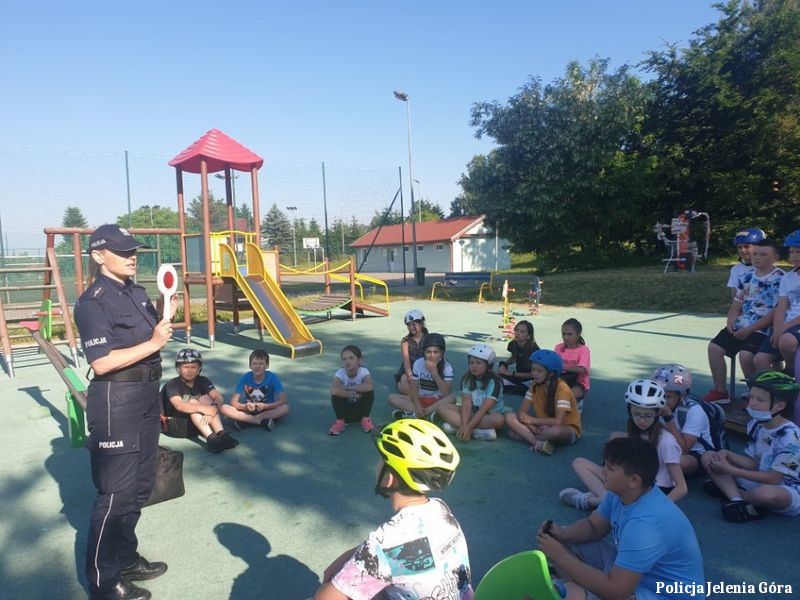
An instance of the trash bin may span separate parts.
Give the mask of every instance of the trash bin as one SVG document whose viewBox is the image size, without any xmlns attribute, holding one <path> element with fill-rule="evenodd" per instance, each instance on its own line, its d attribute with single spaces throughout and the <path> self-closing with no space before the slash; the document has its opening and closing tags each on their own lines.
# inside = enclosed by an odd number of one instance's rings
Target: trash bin
<svg viewBox="0 0 800 600">
<path fill-rule="evenodd" d="M 425 277 L 426 267 L 416 267 L 416 283 L 421 286 L 425 286 Z"/>
</svg>

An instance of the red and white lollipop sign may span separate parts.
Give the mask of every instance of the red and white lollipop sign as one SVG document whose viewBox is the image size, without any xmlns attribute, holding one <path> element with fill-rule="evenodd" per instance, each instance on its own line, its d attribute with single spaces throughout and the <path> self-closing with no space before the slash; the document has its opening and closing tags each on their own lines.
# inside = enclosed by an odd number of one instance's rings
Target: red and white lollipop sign
<svg viewBox="0 0 800 600">
<path fill-rule="evenodd" d="M 157 273 L 157 286 L 159 291 L 163 296 L 164 300 L 163 313 L 163 319 L 169 321 L 172 319 L 171 308 L 171 300 L 177 288 L 178 281 L 177 272 L 172 264 L 162 264 Z"/>
</svg>

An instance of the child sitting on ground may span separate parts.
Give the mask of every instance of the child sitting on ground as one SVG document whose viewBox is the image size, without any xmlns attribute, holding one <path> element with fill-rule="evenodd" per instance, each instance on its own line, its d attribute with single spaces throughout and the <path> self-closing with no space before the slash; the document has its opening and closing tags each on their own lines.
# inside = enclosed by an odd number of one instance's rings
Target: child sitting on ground
<svg viewBox="0 0 800 600">
<path fill-rule="evenodd" d="M 335 436 L 343 432 L 347 423 L 360 422 L 362 430 L 367 433 L 373 430 L 374 424 L 369 416 L 374 402 L 373 385 L 370 373 L 361 363 L 362 353 L 358 346 L 349 345 L 344 347 L 341 353 L 342 367 L 335 374 L 330 390 L 332 404 L 336 418 L 328 433 Z"/>
<path fill-rule="evenodd" d="M 192 437 L 198 434 L 205 438 L 208 450 L 215 453 L 236 447 L 239 443 L 225 431 L 219 414 L 227 415 L 232 411 L 231 407 L 226 405 L 223 397 L 210 380 L 200 374 L 202 367 L 202 357 L 199 351 L 186 347 L 176 354 L 175 365 L 178 375 L 163 386 L 161 393 L 165 425 L 165 433 L 173 437 Z"/>
<path fill-rule="evenodd" d="M 553 351 L 539 349 L 530 356 L 533 377 L 528 391 L 517 413 L 507 413 L 506 418 L 510 438 L 529 442 L 531 451 L 551 455 L 554 449 L 553 444 L 574 444 L 581 436 L 581 417 L 574 397 L 569 387 L 560 377 L 563 367 L 563 362 L 560 356 Z M 532 405 L 537 416 L 533 417 L 527 413 Z"/>
<path fill-rule="evenodd" d="M 732 357 L 738 353 L 741 367 L 745 377 L 752 377 L 754 370 L 753 357 L 758 351 L 764 341 L 769 339 L 773 317 L 773 311 L 777 303 L 780 281 L 784 274 L 783 270 L 773 266 L 778 257 L 775 242 L 769 239 L 765 239 L 752 246 L 750 252 L 753 270 L 745 274 L 740 281 L 737 293 L 728 312 L 727 324 L 708 345 L 708 357 L 714 388 L 704 396 L 704 400 L 724 404 L 730 402 L 729 394 L 726 390 L 726 369 L 725 356 Z"/>
<path fill-rule="evenodd" d="M 423 313 L 416 308 L 405 313 L 404 319 L 408 332 L 402 339 L 400 345 L 402 361 L 400 366 L 394 377 L 398 392 L 407 396 L 410 392 L 410 382 L 412 378 L 412 371 L 415 361 L 423 355 L 423 350 L 421 346 L 422 339 L 428 334 Z"/>
<path fill-rule="evenodd" d="M 459 463 L 458 452 L 444 433 L 434 424 L 418 419 L 404 419 L 387 424 L 374 440 L 382 461 L 374 492 L 391 500 L 394 516 L 369 535 L 361 545 L 346 551 L 324 571 L 323 584 L 314 596 L 314 600 L 369 600 L 375 598 L 435 598 L 439 600 L 468 600 L 472 597 L 471 574 L 466 541 L 458 522 L 447 505 L 441 500 L 427 497 L 428 492 L 443 489 L 449 485 Z"/>
<path fill-rule="evenodd" d="M 590 368 L 590 351 L 582 336 L 582 325 L 577 319 L 571 318 L 563 322 L 561 332 L 563 341 L 555 346 L 555 352 L 563 359 L 564 369 L 561 375 L 562 380 L 566 382 L 575 397 L 579 411 L 583 409 L 583 401 L 590 388 L 589 372 Z"/>
<path fill-rule="evenodd" d="M 608 492 L 599 507 L 587 517 L 565 527 L 548 520 L 541 525 L 538 537 L 539 548 L 545 555 L 559 577 L 567 581 L 567 599 L 608 598 L 650 600 L 685 600 L 691 597 L 687 590 L 699 588 L 705 581 L 702 556 L 695 532 L 686 515 L 655 486 L 655 479 L 659 466 L 658 454 L 648 442 L 635 438 L 616 438 L 606 444 L 603 451 L 605 488 Z"/>
<path fill-rule="evenodd" d="M 800 428 L 791 421 L 800 385 L 788 375 L 775 371 L 761 371 L 746 381 L 750 391 L 747 410 L 752 419 L 747 425 L 748 443 L 743 456 L 727 450 L 705 453 L 702 463 L 711 479 L 704 484 L 704 490 L 709 494 L 723 499 L 722 514 L 725 519 L 737 523 L 762 518 L 764 508 L 786 516 L 800 516 Z"/>
<path fill-rule="evenodd" d="M 235 411 L 228 415 L 236 424 L 259 425 L 269 431 L 273 429 L 276 421 L 286 416 L 289 412 L 287 395 L 279 378 L 272 372 L 267 370 L 269 366 L 269 355 L 263 349 L 256 349 L 249 356 L 250 371 L 243 375 L 239 380 L 231 400 L 231 405 Z"/>
<path fill-rule="evenodd" d="M 715 449 L 709 419 L 700 403 L 705 402 L 690 395 L 692 380 L 691 372 L 683 366 L 675 363 L 658 367 L 653 374 L 653 380 L 657 381 L 665 390 L 665 404 L 661 410 L 661 419 L 665 429 L 675 437 L 682 449 L 681 467 L 685 476 L 704 474 L 701 458 L 706 451 Z"/>
<path fill-rule="evenodd" d="M 455 399 L 451 392 L 454 373 L 452 366 L 445 358 L 446 343 L 444 337 L 437 333 L 429 333 L 422 339 L 423 356 L 415 361 L 413 365 L 410 389 L 408 394 L 389 394 L 388 403 L 397 410 L 393 411 L 393 419 L 414 417 L 427 418 L 435 414 L 437 405 L 441 403 L 453 403 Z"/>
<path fill-rule="evenodd" d="M 479 440 L 495 440 L 497 436 L 496 430 L 502 428 L 505 424 L 503 396 L 503 389 L 500 379 L 494 373 L 492 368 L 496 355 L 490 347 L 484 344 L 477 344 L 468 351 L 468 371 L 461 380 L 461 406 L 445 403 L 439 404 L 436 412 L 444 421 L 442 428 L 449 433 L 456 433 L 459 440 L 468 441 L 472 438 Z"/>
<path fill-rule="evenodd" d="M 796 354 L 800 337 L 800 230 L 796 230 L 785 239 L 784 246 L 789 248 L 789 260 L 793 267 L 790 271 L 786 272 L 781 280 L 778 293 L 778 301 L 773 316 L 773 331 L 769 341 L 765 341 L 754 358 L 754 365 L 756 370 L 765 370 L 778 367 L 780 360 L 784 361 L 786 373 L 793 373 Z"/>
<path fill-rule="evenodd" d="M 657 451 L 659 463 L 655 484 L 675 503 L 686 494 L 688 489 L 681 467 L 681 447 L 673 435 L 664 429 L 659 419 L 659 411 L 666 403 L 663 386 L 653 380 L 637 380 L 630 383 L 624 397 L 628 410 L 627 437 L 643 439 Z M 573 470 L 588 488 L 589 492 L 582 492 L 574 488 L 563 489 L 559 494 L 559 499 L 564 503 L 583 510 L 592 510 L 600 505 L 606 493 L 604 467 L 584 458 L 577 458 L 573 463 Z M 612 434 L 612 438 L 624 436 L 619 434 Z"/>
<path fill-rule="evenodd" d="M 521 320 L 514 326 L 514 338 L 508 342 L 507 349 L 511 356 L 506 360 L 499 363 L 498 374 L 502 377 L 503 385 L 503 392 L 507 394 L 516 394 L 524 396 L 528 389 L 528 385 L 532 377 L 531 370 L 531 364 L 529 358 L 532 353 L 540 348 L 534 338 L 534 327 L 528 320 Z"/>
</svg>

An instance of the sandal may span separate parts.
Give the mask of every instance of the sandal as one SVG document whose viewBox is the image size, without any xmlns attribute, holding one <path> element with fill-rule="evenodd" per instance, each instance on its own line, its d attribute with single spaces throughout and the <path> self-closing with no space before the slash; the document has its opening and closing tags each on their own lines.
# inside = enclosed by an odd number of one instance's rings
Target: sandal
<svg viewBox="0 0 800 600">
<path fill-rule="evenodd" d="M 540 441 L 536 441 L 534 445 L 530 446 L 529 451 L 539 454 L 550 455 L 554 452 L 554 445 L 548 440 L 544 441 L 538 440 Z"/>
<path fill-rule="evenodd" d="M 743 523 L 763 518 L 764 513 L 760 511 L 753 505 L 743 500 L 726 502 L 722 507 L 723 516 L 726 520 L 737 523 Z"/>
</svg>

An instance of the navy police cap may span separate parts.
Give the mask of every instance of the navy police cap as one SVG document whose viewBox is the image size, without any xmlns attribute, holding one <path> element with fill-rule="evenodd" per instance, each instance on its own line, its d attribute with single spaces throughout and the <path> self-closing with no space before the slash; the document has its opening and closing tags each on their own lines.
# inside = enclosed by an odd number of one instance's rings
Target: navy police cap
<svg viewBox="0 0 800 600">
<path fill-rule="evenodd" d="M 89 246 L 88 251 L 108 249 L 114 251 L 127 252 L 141 247 L 150 248 L 146 244 L 132 236 L 128 230 L 115 224 L 104 224 L 96 229 L 91 235 L 89 239 Z"/>
</svg>

